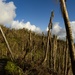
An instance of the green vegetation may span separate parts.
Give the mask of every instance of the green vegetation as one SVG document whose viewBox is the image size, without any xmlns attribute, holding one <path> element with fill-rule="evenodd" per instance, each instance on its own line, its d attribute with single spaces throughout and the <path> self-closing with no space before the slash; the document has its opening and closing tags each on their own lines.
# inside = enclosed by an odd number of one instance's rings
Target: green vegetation
<svg viewBox="0 0 75 75">
<path fill-rule="evenodd" d="M 23 75 L 23 73 L 22 69 L 15 64 L 15 63 L 8 61 L 6 67 L 5 65 L 5 70 L 9 73 L 7 74 L 19 75 Z"/>
<path fill-rule="evenodd" d="M 49 64 L 51 65 L 47 66 L 43 64 L 45 58 L 47 47 L 47 36 L 41 34 L 37 34 L 33 32 L 29 31 L 26 29 L 18 29 L 20 30 L 10 29 L 3 26 L 1 26 L 5 35 L 7 39 L 9 44 L 14 56 L 14 60 L 12 61 L 9 60 L 6 65 L 5 68 L 6 74 L 3 75 L 24 75 L 22 74 L 27 75 L 51 75 L 49 74 L 56 75 L 56 74 L 65 75 L 65 70 L 68 75 L 72 75 L 71 66 L 68 50 L 68 46 L 66 49 L 66 42 L 61 40 L 57 40 L 54 35 L 52 39 L 51 38 L 51 50 L 49 49 L 49 55 L 48 55 L 49 57 L 47 61 L 48 62 L 49 60 Z M 0 31 L 0 34 L 0 59 L 6 58 L 9 59 L 11 58 L 11 55 L 9 51 L 1 33 Z M 51 54 L 50 52 L 52 50 Z M 66 68 L 65 66 L 67 64 Z M 63 63 L 67 63 L 65 64 Z"/>
</svg>

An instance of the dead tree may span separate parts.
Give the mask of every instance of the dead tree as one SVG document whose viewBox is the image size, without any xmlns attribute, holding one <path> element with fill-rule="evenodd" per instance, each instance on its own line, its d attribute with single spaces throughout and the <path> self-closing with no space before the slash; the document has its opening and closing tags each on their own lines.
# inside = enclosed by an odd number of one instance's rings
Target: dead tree
<svg viewBox="0 0 75 75">
<path fill-rule="evenodd" d="M 48 27 L 48 28 L 47 41 L 47 48 L 44 61 L 43 64 L 44 66 L 51 67 L 51 58 L 50 60 L 51 56 L 51 34 L 50 29 L 52 29 L 52 20 L 54 16 L 54 14 L 52 10 L 51 15 Z"/>
<path fill-rule="evenodd" d="M 69 59 L 68 61 L 69 55 L 68 48 L 68 44 L 67 35 L 66 37 L 66 46 L 64 54 L 65 54 L 64 63 L 65 67 L 64 65 L 64 75 L 68 75 L 67 71 L 68 65 L 68 63 Z"/>
<path fill-rule="evenodd" d="M 42 31 L 42 45 L 43 55 L 43 59 L 45 57 L 45 53 L 44 46 L 44 33 Z"/>
<path fill-rule="evenodd" d="M 54 35 L 53 38 L 53 60 L 54 66 L 53 64 L 54 68 L 54 71 L 56 71 L 56 58 L 57 46 L 57 36 Z"/>
<path fill-rule="evenodd" d="M 72 34 L 72 32 L 69 19 L 68 14 L 66 7 L 65 0 L 60 0 L 60 7 L 62 15 L 64 20 L 66 31 L 68 42 L 70 55 L 72 68 L 73 75 L 75 75 L 75 57 L 74 44 Z"/>
<path fill-rule="evenodd" d="M 11 58 L 13 61 L 14 57 L 10 47 L 8 42 L 2 29 L 0 25 L 0 30 L 4 39 L 8 49 L 11 55 Z"/>
<path fill-rule="evenodd" d="M 31 31 L 30 29 L 29 38 L 29 43 L 30 49 L 32 46 L 32 40 L 31 35 Z"/>
</svg>

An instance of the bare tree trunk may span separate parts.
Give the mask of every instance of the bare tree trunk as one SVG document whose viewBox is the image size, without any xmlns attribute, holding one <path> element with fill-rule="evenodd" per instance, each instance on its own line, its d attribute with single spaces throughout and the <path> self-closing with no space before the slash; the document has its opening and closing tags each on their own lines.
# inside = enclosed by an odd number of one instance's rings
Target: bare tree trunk
<svg viewBox="0 0 75 75">
<path fill-rule="evenodd" d="M 52 56 L 51 52 L 52 54 L 51 45 L 51 34 L 50 29 L 52 29 L 52 20 L 54 16 L 54 12 L 52 10 L 50 20 L 49 22 L 48 29 L 47 42 L 47 48 L 44 61 L 43 64 L 43 65 L 47 66 L 46 65 L 49 67 L 53 66 L 52 65 L 51 60 L 52 62 Z"/>
<path fill-rule="evenodd" d="M 51 35 L 50 37 L 50 31 L 48 31 L 48 35 L 47 42 L 47 50 L 45 56 L 44 62 L 43 63 L 45 67 L 47 65 L 49 68 L 49 49 L 51 49 L 51 45 L 49 45 L 51 41 L 51 37 L 50 39 Z"/>
<path fill-rule="evenodd" d="M 12 61 L 14 57 L 10 47 L 8 42 L 6 38 L 2 29 L 0 25 L 0 30 L 5 41 L 8 49 L 11 55 L 11 56 Z"/>
<path fill-rule="evenodd" d="M 66 7 L 65 0 L 60 0 L 60 6 L 63 17 L 65 25 L 67 37 L 68 37 L 68 41 L 70 54 L 71 61 L 72 67 L 73 75 L 75 75 L 75 58 L 74 45 L 72 34 L 70 23 L 67 10 Z"/>
<path fill-rule="evenodd" d="M 64 62 L 65 66 L 65 69 L 64 67 L 65 72 L 64 75 L 68 75 L 68 73 L 69 67 L 68 69 L 69 63 L 69 53 L 68 48 L 68 44 L 67 35 L 66 38 L 66 43 L 65 56 L 65 64 Z"/>
<path fill-rule="evenodd" d="M 57 45 L 57 36 L 54 35 L 53 38 L 53 56 L 54 60 L 53 58 L 54 62 L 54 71 L 56 71 L 56 57 Z"/>
</svg>

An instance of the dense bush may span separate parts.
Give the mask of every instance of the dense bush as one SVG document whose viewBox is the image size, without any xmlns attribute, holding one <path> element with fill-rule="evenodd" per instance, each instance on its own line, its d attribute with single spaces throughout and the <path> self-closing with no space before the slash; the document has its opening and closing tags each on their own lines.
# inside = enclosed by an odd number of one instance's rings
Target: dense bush
<svg viewBox="0 0 75 75">
<path fill-rule="evenodd" d="M 10 61 L 8 61 L 6 67 L 5 65 L 5 69 L 8 75 L 10 74 L 11 75 L 23 75 L 23 72 L 21 68 L 14 63 Z"/>
</svg>

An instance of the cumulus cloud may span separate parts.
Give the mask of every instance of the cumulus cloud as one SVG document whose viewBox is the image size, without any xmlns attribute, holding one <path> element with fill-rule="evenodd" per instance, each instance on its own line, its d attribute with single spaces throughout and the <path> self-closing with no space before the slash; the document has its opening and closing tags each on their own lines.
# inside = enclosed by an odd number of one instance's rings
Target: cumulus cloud
<svg viewBox="0 0 75 75">
<path fill-rule="evenodd" d="M 33 25 L 29 22 L 24 23 L 23 21 L 20 21 L 16 20 L 18 21 L 13 21 L 11 25 L 11 28 L 20 29 L 25 28 L 32 31 L 39 33 L 41 33 L 42 32 L 40 28 L 35 26 L 36 25 Z"/>
<path fill-rule="evenodd" d="M 0 24 L 11 24 L 11 23 L 14 19 L 16 16 L 16 15 L 15 11 L 16 7 L 13 2 L 6 3 L 6 1 L 4 0 L 0 0 Z"/>
<path fill-rule="evenodd" d="M 15 13 L 16 7 L 12 1 L 7 3 L 6 4 L 6 0 L 0 0 L 0 24 L 7 25 L 5 26 L 10 25 L 8 27 L 14 28 L 17 29 L 27 28 L 25 29 L 31 30 L 35 32 L 41 33 L 42 32 L 40 28 L 38 27 L 36 27 L 36 25 L 29 23 L 31 22 L 26 22 L 26 23 L 23 21 L 16 20 L 15 22 L 14 18 L 16 17 L 16 11 Z M 66 34 L 65 28 L 62 27 L 58 24 L 60 23 L 56 23 L 53 25 L 52 34 L 54 34 L 58 36 L 58 38 L 63 38 L 61 39 L 65 38 Z M 74 39 L 75 39 L 75 21 L 71 21 L 70 23 L 72 28 L 72 31 Z M 48 31 L 48 28 L 47 29 Z"/>
<path fill-rule="evenodd" d="M 41 33 L 41 29 L 40 28 L 35 26 L 36 25 L 33 25 L 29 22 L 24 23 L 23 21 L 18 21 L 20 20 L 15 21 L 14 19 L 16 16 L 16 12 L 15 11 L 16 7 L 13 2 L 6 3 L 6 0 L 0 0 L 0 24 L 7 25 L 5 26 L 17 29 L 20 29 L 25 28 L 32 31 L 36 32 Z"/>
<path fill-rule="evenodd" d="M 59 37 L 57 38 L 64 39 L 65 39 L 66 33 L 66 32 L 65 28 L 61 27 L 59 23 L 55 23 L 53 26 L 52 33 L 53 35 L 57 35 Z M 71 21 L 70 24 L 71 24 L 72 34 L 75 41 L 75 21 Z M 48 31 L 48 28 L 47 29 Z"/>
<path fill-rule="evenodd" d="M 55 23 L 53 26 L 52 33 L 53 35 L 57 35 L 59 39 L 60 38 L 61 39 L 65 38 L 66 34 L 65 28 L 64 28 L 59 25 L 59 23 Z"/>
</svg>

